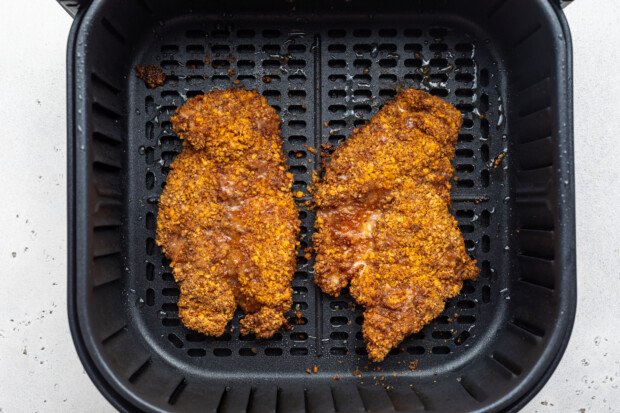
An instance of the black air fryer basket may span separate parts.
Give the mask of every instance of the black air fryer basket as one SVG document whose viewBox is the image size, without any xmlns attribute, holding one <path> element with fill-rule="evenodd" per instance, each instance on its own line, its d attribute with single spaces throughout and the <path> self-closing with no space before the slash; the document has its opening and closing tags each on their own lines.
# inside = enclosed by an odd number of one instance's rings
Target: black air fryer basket
<svg viewBox="0 0 620 413">
<path fill-rule="evenodd" d="M 68 91 L 69 318 L 75 346 L 90 377 L 115 408 L 126 411 L 283 412 L 517 411 L 545 384 L 563 354 L 573 324 L 576 300 L 571 55 L 570 33 L 558 0 L 308 1 L 229 1 L 95 0 L 89 3 L 63 2 L 76 16 L 68 43 Z M 464 121 L 456 149 L 452 207 L 470 254 L 479 261 L 480 278 L 466 283 L 460 295 L 448 301 L 442 315 L 404 342 L 381 363 L 369 363 L 361 333 L 361 310 L 353 308 L 348 293 L 336 299 L 322 294 L 313 284 L 313 259 L 306 260 L 301 251 L 293 283 L 294 303 L 302 310 L 301 322 L 265 341 L 239 335 L 237 313 L 227 334 L 215 339 L 187 330 L 179 321 L 177 303 L 179 291 L 166 259 L 154 242 L 158 202 L 171 162 L 181 149 L 181 142 L 171 129 L 170 116 L 187 98 L 217 88 L 256 88 L 281 115 L 283 147 L 294 176 L 294 190 L 306 193 L 314 169 L 320 168 L 319 145 L 338 145 L 404 87 L 423 89 L 452 103 L 462 112 Z M 165 85 L 149 90 L 133 71 L 138 64 L 160 66 L 166 77 Z M 302 247 L 311 241 L 314 214 L 299 201 Z"/>
</svg>

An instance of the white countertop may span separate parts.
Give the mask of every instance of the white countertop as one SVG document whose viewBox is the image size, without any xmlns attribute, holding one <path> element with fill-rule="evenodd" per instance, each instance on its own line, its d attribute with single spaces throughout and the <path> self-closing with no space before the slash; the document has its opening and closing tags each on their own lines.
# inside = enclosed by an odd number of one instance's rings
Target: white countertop
<svg viewBox="0 0 620 413">
<path fill-rule="evenodd" d="M 66 152 L 65 61 L 67 36 L 72 20 L 53 0 L 9 1 L 0 2 L 0 128 L 4 151 L 0 163 L 0 412 L 67 411 L 107 412 L 113 410 L 84 373 L 71 341 L 66 314 Z M 576 0 L 565 11 L 572 31 L 574 52 L 575 152 L 577 228 L 578 306 L 573 333 L 565 355 L 551 379 L 524 412 L 620 412 L 620 216 L 617 209 L 620 205 L 620 0 Z"/>
</svg>

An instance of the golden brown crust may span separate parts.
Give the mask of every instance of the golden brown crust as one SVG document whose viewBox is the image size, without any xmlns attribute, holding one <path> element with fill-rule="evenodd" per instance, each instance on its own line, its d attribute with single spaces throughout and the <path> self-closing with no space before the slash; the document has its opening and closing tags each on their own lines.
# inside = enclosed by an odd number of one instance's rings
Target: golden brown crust
<svg viewBox="0 0 620 413">
<path fill-rule="evenodd" d="M 317 253 L 315 282 L 326 294 L 337 295 L 350 282 L 350 292 L 357 302 L 365 306 L 363 331 L 370 359 L 380 361 L 408 335 L 416 332 L 442 312 L 446 299 L 459 293 L 464 279 L 474 279 L 478 273 L 475 261 L 468 256 L 456 221 L 448 211 L 450 200 L 450 178 L 454 172 L 450 162 L 454 154 L 454 146 L 462 121 L 459 111 L 442 100 L 417 90 L 402 91 L 392 102 L 385 105 L 369 123 L 350 137 L 333 155 L 323 180 L 317 185 L 315 199 L 317 207 L 317 230 L 313 239 Z"/>
<path fill-rule="evenodd" d="M 271 337 L 285 322 L 283 314 L 290 308 L 292 295 L 291 282 L 295 267 L 296 235 L 300 227 L 297 213 L 290 191 L 292 175 L 287 173 L 279 135 L 279 120 L 276 112 L 255 92 L 237 89 L 213 92 L 190 99 L 172 117 L 173 128 L 184 141 L 184 149 L 171 165 L 171 171 L 160 200 L 157 234 L 157 242 L 172 261 L 173 273 L 180 286 L 179 315 L 186 326 L 208 335 L 222 335 L 238 304 L 247 315 L 240 321 L 243 334 L 255 333 L 260 338 Z"/>
</svg>

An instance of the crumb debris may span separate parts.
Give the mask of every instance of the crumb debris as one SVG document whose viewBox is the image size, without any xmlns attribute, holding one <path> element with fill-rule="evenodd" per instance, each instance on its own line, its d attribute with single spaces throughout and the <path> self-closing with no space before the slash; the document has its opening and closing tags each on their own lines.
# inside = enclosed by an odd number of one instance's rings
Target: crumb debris
<svg viewBox="0 0 620 413">
<path fill-rule="evenodd" d="M 151 89 L 164 85 L 165 81 L 165 75 L 160 67 L 152 65 L 137 65 L 135 68 L 135 72 L 137 77 L 143 80 L 146 86 Z"/>
</svg>

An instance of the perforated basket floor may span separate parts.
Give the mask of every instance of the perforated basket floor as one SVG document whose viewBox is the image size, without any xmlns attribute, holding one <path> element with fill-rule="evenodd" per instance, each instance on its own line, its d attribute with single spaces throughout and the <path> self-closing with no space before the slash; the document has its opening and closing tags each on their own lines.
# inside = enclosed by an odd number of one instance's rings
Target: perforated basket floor
<svg viewBox="0 0 620 413">
<path fill-rule="evenodd" d="M 88 117 L 84 165 L 90 165 L 90 176 L 75 179 L 78 212 L 82 201 L 92 213 L 74 225 L 92 228 L 92 239 L 84 244 L 85 265 L 91 275 L 84 288 L 82 329 L 88 328 L 84 346 L 96 350 L 93 363 L 112 394 L 130 392 L 116 405 L 125 408 L 190 410 L 198 407 L 220 411 L 306 411 L 472 410 L 511 406 L 505 394 L 517 392 L 540 359 L 544 344 L 565 336 L 553 330 L 553 312 L 558 310 L 557 228 L 553 192 L 541 171 L 557 162 L 552 140 L 564 139 L 553 130 L 551 97 L 556 90 L 550 76 L 509 70 L 510 62 L 485 30 L 441 7 L 420 14 L 308 14 L 301 17 L 182 13 L 167 18 L 165 7 L 137 1 L 123 16 L 103 0 L 95 2 L 86 15 L 92 40 L 102 48 L 85 62 L 85 77 L 90 100 L 82 102 Z M 313 259 L 304 258 L 303 247 L 311 244 L 314 214 L 304 206 L 313 171 L 321 172 L 321 147 L 339 145 L 402 88 L 424 89 L 449 101 L 462 111 L 464 122 L 455 150 L 452 212 L 458 220 L 469 253 L 479 261 L 480 278 L 465 284 L 460 296 L 448 301 L 442 315 L 393 350 L 382 363 L 369 363 L 361 333 L 362 314 L 347 293 L 337 298 L 326 296 L 313 284 Z M 282 117 L 283 150 L 294 175 L 294 190 L 307 194 L 298 203 L 302 228 L 299 238 L 302 246 L 293 283 L 294 307 L 302 311 L 301 319 L 290 313 L 292 329 L 265 341 L 238 334 L 239 311 L 226 334 L 216 339 L 187 330 L 178 319 L 178 289 L 166 259 L 154 242 L 158 202 L 172 160 L 181 151 L 181 142 L 171 130 L 170 116 L 188 98 L 217 88 L 252 88 L 262 93 Z M 509 39 L 513 52 L 521 53 L 546 36 L 544 26 L 527 24 Z M 132 72 L 136 64 L 159 65 L 167 77 L 164 86 L 149 90 Z M 508 18 L 517 6 L 505 1 L 485 8 L 487 19 Z M 155 14 L 151 29 L 132 26 L 137 16 Z M 537 6 L 548 13 L 554 11 L 547 3 Z M 81 200 L 80 181 L 89 195 Z M 76 170 L 80 168 L 81 151 L 77 149 Z M 75 246 L 79 272 L 80 245 Z"/>
</svg>

